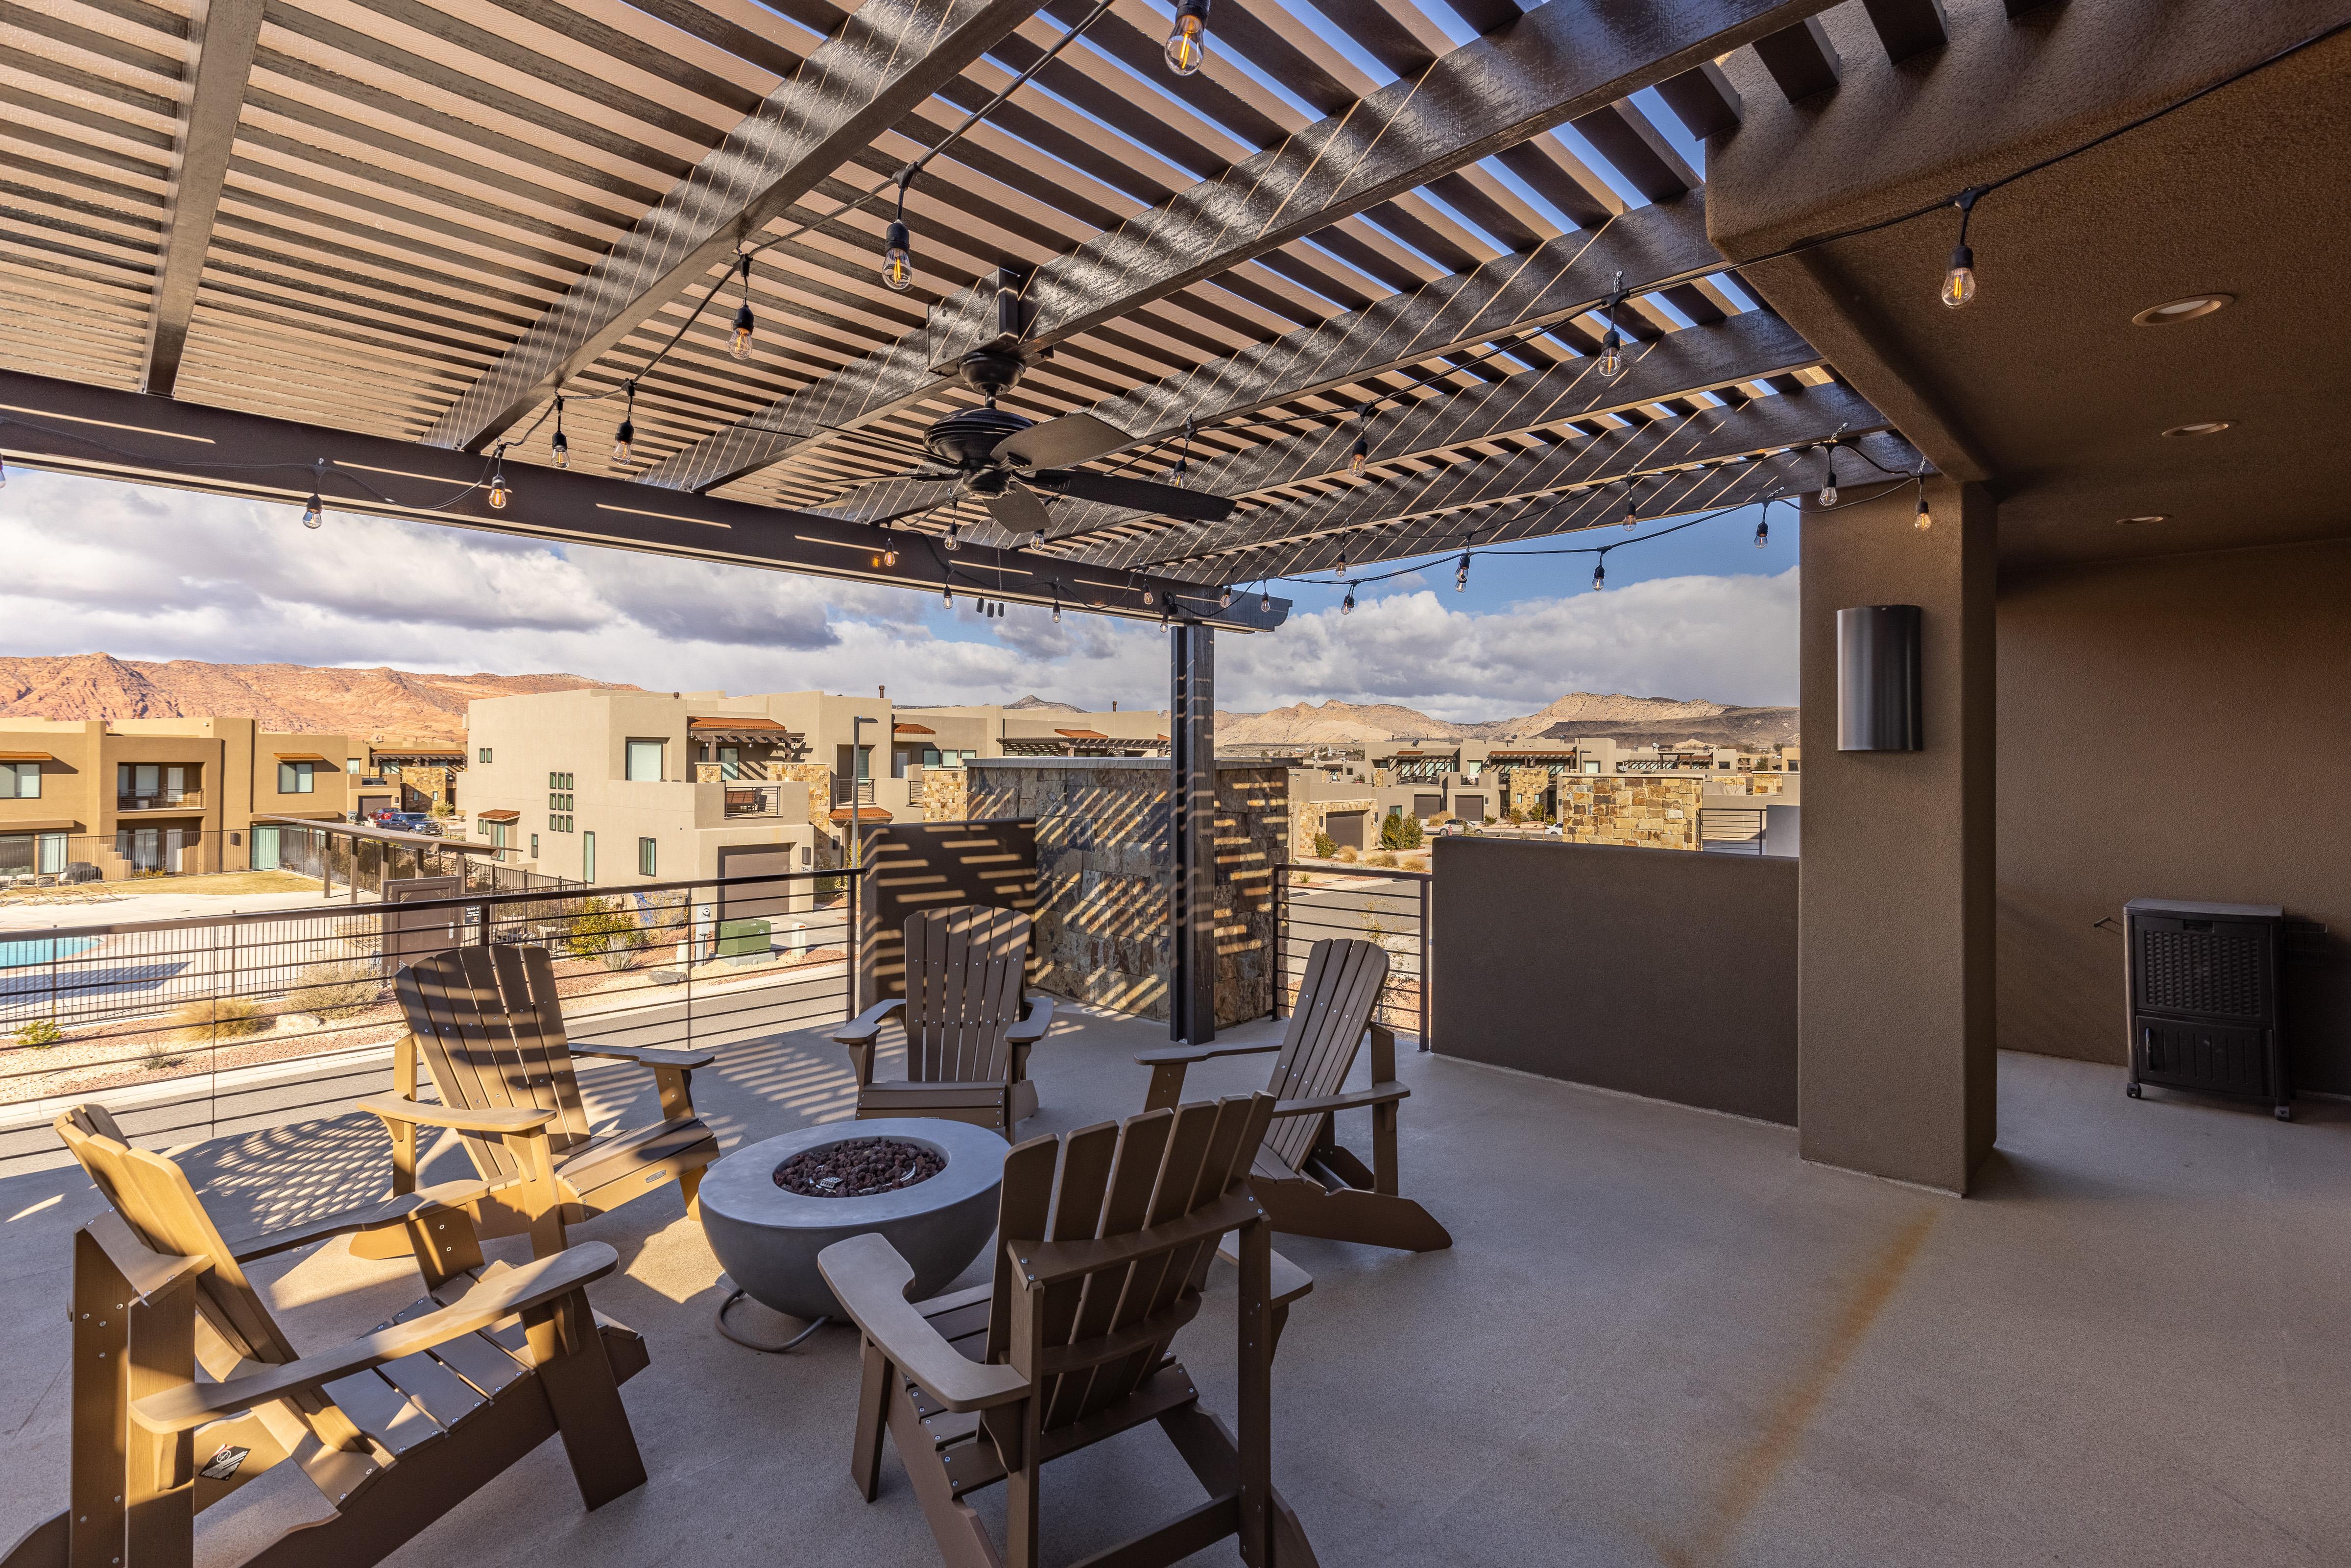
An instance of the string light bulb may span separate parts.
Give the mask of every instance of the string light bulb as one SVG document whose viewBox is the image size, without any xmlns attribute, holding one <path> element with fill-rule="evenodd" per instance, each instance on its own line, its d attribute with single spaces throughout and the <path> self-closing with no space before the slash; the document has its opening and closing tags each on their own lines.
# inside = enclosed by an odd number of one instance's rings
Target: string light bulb
<svg viewBox="0 0 2351 1568">
<path fill-rule="evenodd" d="M 1596 563 L 1592 583 L 1593 590 L 1596 591 L 1604 591 L 1605 586 L 1604 550 L 1601 558 Z"/>
<path fill-rule="evenodd" d="M 747 251 L 739 255 L 738 263 L 742 291 L 742 297 L 733 320 L 730 346 L 731 355 L 738 361 L 748 358 L 756 328 L 755 319 L 750 306 L 751 256 Z"/>
<path fill-rule="evenodd" d="M 1157 602 L 1155 591 L 1146 587 L 1142 592 L 1142 601 L 1145 607 L 1150 607 Z"/>
<path fill-rule="evenodd" d="M 1637 528 L 1638 523 L 1636 491 L 1637 481 L 1628 479 L 1626 483 L 1625 509 L 1621 519 L 1623 528 L 1628 532 Z"/>
<path fill-rule="evenodd" d="M 1348 586 L 1348 591 L 1343 599 L 1341 606 L 1342 615 L 1351 615 L 1355 606 L 1354 584 L 1351 582 Z"/>
<path fill-rule="evenodd" d="M 1466 589 L 1471 557 L 1466 550 L 1459 559 L 1457 568 L 1455 589 L 1457 592 L 1463 592 Z"/>
<path fill-rule="evenodd" d="M 1193 76 L 1201 68 L 1206 57 L 1206 20 L 1208 10 L 1208 0 L 1179 0 L 1164 49 L 1164 57 L 1170 70 L 1180 78 Z"/>
<path fill-rule="evenodd" d="M 1625 298 L 1622 271 L 1615 273 L 1610 297 L 1604 308 L 1608 327 L 1602 342 L 1601 352 L 1594 370 L 1604 382 L 1612 384 L 1623 376 L 1629 365 L 1617 321 L 1617 313 Z"/>
<path fill-rule="evenodd" d="M 314 485 L 305 507 L 302 518 L 303 527 L 315 530 L 322 527 L 324 517 L 323 500 L 315 477 Z"/>
<path fill-rule="evenodd" d="M 504 509 L 510 496 L 503 475 L 502 456 L 503 444 L 494 451 L 494 469 L 488 490 L 488 503 L 495 509 Z"/>
<path fill-rule="evenodd" d="M 1051 609 L 1051 620 L 1056 624 L 1061 624 L 1062 617 L 1062 609 L 1059 595 L 1059 588 L 1057 582 L 1053 588 L 1053 598 Z"/>
<path fill-rule="evenodd" d="M 1769 530 L 1768 518 L 1759 521 L 1754 537 L 1754 547 L 1760 550 L 1767 548 L 1769 540 Z"/>
<path fill-rule="evenodd" d="M 897 552 L 893 549 L 885 549 L 882 554 L 882 564 L 887 568 L 894 568 L 898 563 Z"/>
<path fill-rule="evenodd" d="M 623 418 L 617 430 L 612 454 L 613 463 L 624 465 L 631 461 L 635 432 L 633 421 L 633 404 L 636 392 L 636 381 L 631 378 L 625 384 L 625 402 Z"/>
<path fill-rule="evenodd" d="M 1819 504 L 1824 507 L 1834 507 L 1838 504 L 1839 493 L 1836 482 L 1834 461 L 1837 443 L 1831 441 L 1823 448 L 1824 475 L 1819 492 Z"/>
<path fill-rule="evenodd" d="M 893 291 L 903 292 L 910 287 L 914 277 L 909 227 L 901 217 L 892 221 L 887 227 L 882 275 L 885 283 Z"/>
<path fill-rule="evenodd" d="M 944 539 L 944 548 L 950 552 L 959 551 L 960 546 L 960 522 L 949 521 Z"/>
<path fill-rule="evenodd" d="M 1963 308 L 1974 298 L 1978 287 L 1972 251 L 1966 240 L 1973 206 L 1986 189 L 1979 185 L 1964 191 L 1952 201 L 1962 214 L 1958 240 L 1938 293 L 1942 305 L 1954 309 Z"/>
<path fill-rule="evenodd" d="M 1919 531 L 1926 531 L 1931 528 L 1933 520 L 1927 494 L 1921 484 L 1913 527 Z"/>
<path fill-rule="evenodd" d="M 1227 586 L 1221 590 L 1218 599 L 1218 608 L 1229 608 L 1234 597 L 1230 587 Z"/>
<path fill-rule="evenodd" d="M 1261 613 L 1270 613 L 1273 608 L 1273 604 L 1269 591 L 1261 590 L 1259 607 Z"/>
<path fill-rule="evenodd" d="M 569 462 L 569 447 L 563 425 L 565 399 L 559 396 L 556 399 L 554 413 L 556 424 L 551 442 L 551 454 L 556 466 L 559 469 L 567 469 Z"/>
<path fill-rule="evenodd" d="M 1348 566 L 1347 557 L 1343 549 L 1332 570 L 1334 576 L 1343 578 L 1346 573 Z"/>
</svg>

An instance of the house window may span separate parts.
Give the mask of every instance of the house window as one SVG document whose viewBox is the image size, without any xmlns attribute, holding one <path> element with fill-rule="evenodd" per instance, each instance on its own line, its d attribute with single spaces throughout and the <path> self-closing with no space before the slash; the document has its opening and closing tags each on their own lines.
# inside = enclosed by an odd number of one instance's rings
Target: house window
<svg viewBox="0 0 2351 1568">
<path fill-rule="evenodd" d="M 37 760 L 0 764 L 0 796 L 17 799 L 37 799 L 41 793 L 41 768 Z"/>
<path fill-rule="evenodd" d="M 595 835 L 593 831 L 581 834 L 582 847 L 582 880 L 592 884 L 596 878 L 596 849 Z"/>
<path fill-rule="evenodd" d="M 626 742 L 624 779 L 630 781 L 660 781 L 663 777 L 663 757 L 664 742 L 656 739 L 631 739 Z"/>
<path fill-rule="evenodd" d="M 493 748 L 486 747 L 478 748 L 477 760 L 479 764 L 486 765 L 491 763 L 493 759 Z"/>
<path fill-rule="evenodd" d="M 638 873 L 648 878 L 657 875 L 657 839 L 651 837 L 639 837 L 638 841 Z"/>
<path fill-rule="evenodd" d="M 548 831 L 569 833 L 575 831 L 573 815 L 569 814 L 549 814 Z"/>
<path fill-rule="evenodd" d="M 529 853 L 534 861 L 539 856 L 539 836 L 534 833 L 529 836 Z"/>
<path fill-rule="evenodd" d="M 571 791 L 574 788 L 574 776 L 568 772 L 559 773 L 550 772 L 549 776 L 549 790 Z"/>
<path fill-rule="evenodd" d="M 306 761 L 278 763 L 277 792 L 281 794 L 307 794 L 315 792 L 314 763 Z"/>
</svg>

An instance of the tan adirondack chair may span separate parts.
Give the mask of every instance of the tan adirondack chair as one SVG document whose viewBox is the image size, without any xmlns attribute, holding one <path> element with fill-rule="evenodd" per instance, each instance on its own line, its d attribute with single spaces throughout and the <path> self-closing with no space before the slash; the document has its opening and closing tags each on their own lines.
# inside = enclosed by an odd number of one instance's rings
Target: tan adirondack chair
<svg viewBox="0 0 2351 1568">
<path fill-rule="evenodd" d="M 1031 929 L 1029 916 L 1016 911 L 976 905 L 959 905 L 912 914 L 904 924 L 906 995 L 876 1002 L 833 1039 L 849 1049 L 858 1082 L 857 1118 L 940 1117 L 991 1127 L 1010 1141 L 1015 1124 L 1036 1113 L 1038 1094 L 1027 1073 L 1028 1052 L 1050 1028 L 1052 1007 L 1050 998 L 1025 998 L 1025 966 Z M 907 1042 L 907 1078 L 902 1082 L 874 1082 L 874 1048 L 883 1022 L 901 1009 Z"/>
<path fill-rule="evenodd" d="M 695 1113 L 691 1100 L 691 1072 L 714 1060 L 705 1052 L 571 1044 L 567 1036 L 551 962 L 545 948 L 533 946 L 463 946 L 419 959 L 398 971 L 394 987 L 411 1032 L 405 1050 L 421 1051 L 442 1103 L 417 1102 L 414 1054 L 396 1058 L 397 1095 L 363 1100 L 360 1106 L 381 1118 L 393 1137 L 395 1192 L 414 1191 L 416 1129 L 455 1128 L 492 1192 L 475 1206 L 484 1237 L 531 1232 L 539 1257 L 564 1248 L 564 1228 L 675 1182 L 693 1214 L 702 1172 L 719 1155 L 716 1136 Z M 618 1059 L 651 1068 L 656 1077 L 663 1121 L 638 1128 L 590 1128 L 572 1066 L 576 1056 Z"/>
<path fill-rule="evenodd" d="M 1421 1205 L 1398 1194 L 1397 1105 L 1411 1092 L 1395 1080 L 1395 1035 L 1372 1019 L 1388 968 L 1388 956 L 1376 943 L 1356 939 L 1323 939 L 1311 949 L 1296 1004 L 1280 1043 L 1165 1048 L 1140 1053 L 1134 1060 L 1154 1069 L 1146 1107 L 1174 1106 L 1181 1098 L 1187 1066 L 1215 1057 L 1279 1051 L 1268 1092 L 1276 1096 L 1275 1124 L 1253 1162 L 1252 1185 L 1278 1231 L 1418 1251 L 1447 1249 L 1451 1236 Z M 1368 1107 L 1373 1113 L 1373 1167 L 1335 1142 L 1332 1117 L 1339 1111 Z M 1364 1092 L 1342 1092 L 1365 1035 L 1371 1040 L 1373 1085 Z"/>
<path fill-rule="evenodd" d="M 75 1237 L 69 1507 L 37 1526 L 0 1560 L 0 1568 L 187 1568 L 197 1514 L 288 1458 L 300 1467 L 334 1508 L 328 1519 L 295 1526 L 242 1563 L 269 1568 L 368 1568 L 552 1436 L 561 1436 L 584 1501 L 590 1510 L 641 1485 L 646 1475 L 617 1386 L 649 1361 L 640 1337 L 592 1312 L 583 1288 L 618 1265 L 611 1246 L 590 1242 L 517 1268 L 484 1263 L 464 1204 L 484 1186 L 460 1183 L 234 1243 L 225 1240 L 174 1161 L 128 1146 L 102 1106 L 82 1105 L 58 1118 L 56 1128 L 112 1207 Z M 285 1335 L 242 1270 L 246 1263 L 331 1237 L 389 1231 L 409 1241 L 428 1294 L 375 1331 L 306 1356 Z"/>
<path fill-rule="evenodd" d="M 1157 1111 L 1017 1145 L 1005 1163 L 993 1283 L 917 1304 L 904 1299 L 913 1270 L 882 1236 L 869 1233 L 826 1248 L 818 1266 L 863 1335 L 863 1371 L 852 1460 L 852 1478 L 869 1502 L 877 1495 L 884 1429 L 892 1437 L 949 1568 L 1035 1568 L 1040 1531 L 1040 1476 L 1045 1463 L 1155 1418 L 1210 1500 L 1089 1563 L 1169 1563 L 1236 1533 L 1244 1561 L 1259 1568 L 1310 1568 L 1316 1561 L 1295 1515 L 1270 1484 L 1270 1372 L 1281 1315 L 1312 1283 L 1273 1254 L 1266 1216 L 1252 1197 L 1246 1169 L 1274 1107 L 1262 1094 Z M 1221 1235 L 1237 1230 L 1239 1438 L 1200 1406 L 1198 1391 L 1169 1345 L 1200 1309 L 1202 1286 Z M 1006 1551 L 999 1554 L 967 1495 L 1002 1481 L 1008 1485 Z"/>
</svg>

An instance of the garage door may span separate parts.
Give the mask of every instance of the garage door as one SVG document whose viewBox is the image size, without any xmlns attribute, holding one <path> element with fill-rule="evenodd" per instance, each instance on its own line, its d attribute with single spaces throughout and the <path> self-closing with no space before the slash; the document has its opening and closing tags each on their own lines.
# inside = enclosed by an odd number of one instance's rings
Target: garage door
<svg viewBox="0 0 2351 1568">
<path fill-rule="evenodd" d="M 1415 795 L 1413 810 L 1416 817 L 1425 819 L 1436 817 L 1443 813 L 1444 808 L 1443 797 L 1439 794 Z"/>
<path fill-rule="evenodd" d="M 1486 798 L 1479 794 L 1456 794 L 1455 799 L 1455 815 L 1466 821 L 1482 821 L 1486 814 Z"/>
<path fill-rule="evenodd" d="M 778 876 L 798 870 L 794 847 L 789 844 L 724 846 L 717 851 L 717 873 L 721 878 Z M 779 919 L 787 913 L 787 894 L 797 885 L 789 882 L 764 885 L 757 883 L 719 889 L 719 919 Z"/>
<path fill-rule="evenodd" d="M 1326 817 L 1325 831 L 1337 847 L 1363 850 L 1367 847 L 1366 835 L 1368 812 L 1363 810 L 1331 812 Z"/>
</svg>

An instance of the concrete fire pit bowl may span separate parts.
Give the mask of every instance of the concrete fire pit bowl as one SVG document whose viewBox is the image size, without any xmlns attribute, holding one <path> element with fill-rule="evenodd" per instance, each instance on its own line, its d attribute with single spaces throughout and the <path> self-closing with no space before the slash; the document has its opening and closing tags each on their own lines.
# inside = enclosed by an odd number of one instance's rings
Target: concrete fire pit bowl
<svg viewBox="0 0 2351 1568">
<path fill-rule="evenodd" d="M 804 1320 L 841 1316 L 841 1307 L 816 1267 L 818 1253 L 834 1242 L 870 1232 L 882 1234 L 915 1270 L 910 1300 L 938 1294 L 979 1255 L 995 1228 L 1002 1168 L 1009 1147 L 998 1134 L 968 1124 L 935 1119 L 903 1118 L 834 1123 L 808 1127 L 737 1150 L 709 1166 L 699 1192 L 703 1229 L 720 1264 L 740 1291 L 771 1310 Z M 904 1189 L 864 1197 L 822 1197 L 802 1196 L 778 1185 L 774 1173 L 791 1156 L 842 1142 L 893 1138 L 927 1148 L 946 1162 L 940 1173 Z"/>
</svg>

